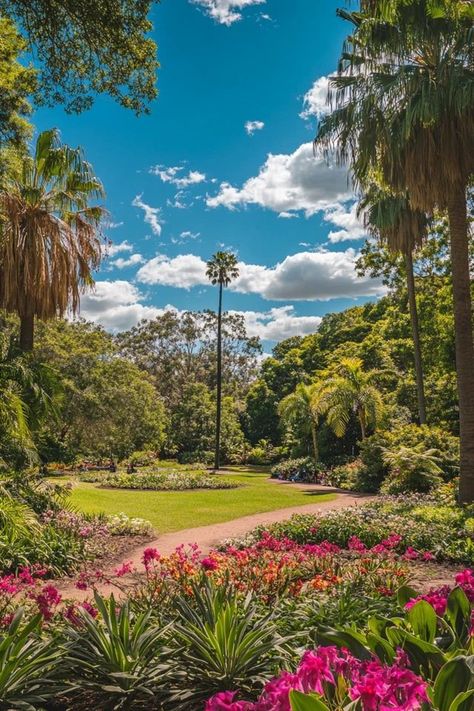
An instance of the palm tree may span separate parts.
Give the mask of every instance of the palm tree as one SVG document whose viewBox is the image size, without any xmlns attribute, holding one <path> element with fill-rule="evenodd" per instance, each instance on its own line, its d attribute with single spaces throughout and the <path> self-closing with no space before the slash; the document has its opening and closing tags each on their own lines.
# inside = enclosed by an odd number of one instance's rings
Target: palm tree
<svg viewBox="0 0 474 711">
<path fill-rule="evenodd" d="M 206 274 L 212 284 L 219 286 L 218 319 L 217 344 L 217 386 L 216 409 L 216 430 L 215 453 L 215 468 L 217 471 L 220 467 L 220 445 L 221 423 L 222 391 L 222 310 L 223 288 L 229 286 L 232 280 L 236 279 L 239 275 L 236 256 L 232 252 L 218 251 L 207 263 L 207 267 Z"/>
<path fill-rule="evenodd" d="M 100 264 L 101 248 L 99 233 L 99 223 L 104 214 L 103 208 L 90 205 L 91 201 L 104 195 L 102 185 L 94 175 L 91 167 L 85 160 L 81 149 L 73 149 L 61 143 L 58 131 L 53 129 L 41 133 L 37 140 L 34 155 L 24 161 L 20 177 L 8 180 L 0 192 L 1 237 L 0 242 L 0 307 L 18 314 L 20 318 L 20 346 L 23 351 L 31 351 L 34 345 L 34 318 L 49 319 L 64 315 L 70 307 L 73 314 L 78 311 L 81 291 L 93 285 L 91 270 Z"/>
<path fill-rule="evenodd" d="M 279 416 L 288 422 L 294 421 L 301 417 L 311 436 L 312 440 L 314 458 L 317 463 L 319 459 L 318 436 L 319 419 L 323 411 L 321 393 L 321 383 L 316 383 L 308 385 L 299 383 L 293 393 L 288 394 L 279 404 L 278 408 Z"/>
<path fill-rule="evenodd" d="M 407 289 L 413 342 L 419 419 L 420 424 L 426 424 L 426 409 L 423 371 L 418 313 L 416 297 L 413 261 L 413 252 L 416 247 L 421 245 L 427 236 L 428 219 L 426 213 L 412 209 L 407 195 L 395 195 L 372 184 L 368 189 L 359 204 L 359 213 L 363 213 L 365 227 L 388 246 L 389 250 L 402 253 L 404 257 L 407 282 Z"/>
<path fill-rule="evenodd" d="M 363 184 L 369 175 L 379 169 L 384 183 L 399 194 L 409 193 L 412 208 L 431 214 L 435 208 L 446 210 L 449 217 L 456 340 L 456 357 L 461 443 L 460 500 L 466 503 L 474 501 L 474 343 L 468 246 L 469 242 L 466 199 L 467 184 L 474 169 L 474 84 L 472 35 L 474 27 L 471 3 L 454 3 L 448 0 L 431 3 L 426 0 L 395 0 L 389 3 L 363 0 L 358 13 L 340 12 L 353 25 L 351 35 L 346 42 L 338 76 L 333 83 L 336 109 L 320 126 L 318 141 L 329 151 L 336 150 L 340 162 L 349 161 L 356 183 Z"/>
<path fill-rule="evenodd" d="M 366 438 L 369 427 L 376 428 L 383 416 L 384 410 L 382 396 L 376 384 L 381 375 L 381 371 L 374 370 L 366 372 L 363 367 L 363 361 L 359 358 L 343 358 L 337 366 L 335 374 L 329 377 L 325 382 L 322 393 L 322 407 L 329 425 L 338 437 L 343 437 L 352 414 L 356 416 L 360 426 L 362 441 Z"/>
</svg>

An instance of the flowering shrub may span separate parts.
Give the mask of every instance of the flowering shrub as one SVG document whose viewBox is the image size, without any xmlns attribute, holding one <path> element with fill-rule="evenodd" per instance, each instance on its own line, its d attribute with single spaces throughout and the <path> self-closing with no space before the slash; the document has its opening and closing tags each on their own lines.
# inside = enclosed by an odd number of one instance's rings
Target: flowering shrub
<svg viewBox="0 0 474 711">
<path fill-rule="evenodd" d="M 230 692 L 218 693 L 207 702 L 205 711 L 290 711 L 290 694 L 295 691 L 305 694 L 318 693 L 333 709 L 339 709 L 351 701 L 360 702 L 362 708 L 368 711 L 399 709 L 414 711 L 421 708 L 423 703 L 428 701 L 427 692 L 427 683 L 408 667 L 408 657 L 400 650 L 391 665 L 383 664 L 376 658 L 361 661 L 346 650 L 340 650 L 334 646 L 320 647 L 305 652 L 295 673 L 285 672 L 267 683 L 259 699 L 254 703 L 235 700 L 236 693 Z"/>
<path fill-rule="evenodd" d="M 323 467 L 317 463 L 310 457 L 305 458 L 289 459 L 278 463 L 272 467 L 271 472 L 272 477 L 285 480 L 312 482 L 320 482 L 322 477 Z"/>
<path fill-rule="evenodd" d="M 301 544 L 329 541 L 345 548 L 353 536 L 357 536 L 365 546 L 371 547 L 385 539 L 394 531 L 399 532 L 400 538 L 395 550 L 399 553 L 404 553 L 410 548 L 417 551 L 430 551 L 436 558 L 469 563 L 474 559 L 474 532 L 470 524 L 473 514 L 473 507 L 457 507 L 449 502 L 440 507 L 435 496 L 405 495 L 401 497 L 382 497 L 378 500 L 362 506 L 327 512 L 323 515 L 297 515 L 286 521 L 265 527 L 258 527 L 242 539 L 228 542 L 238 547 L 253 545 L 267 532 L 279 539 L 286 537 Z"/>
<path fill-rule="evenodd" d="M 132 536 L 149 536 L 153 531 L 153 525 L 148 521 L 141 518 L 131 518 L 122 512 L 116 515 L 112 515 L 107 518 L 107 530 L 110 535 L 117 536 L 123 536 L 127 535 Z"/>
</svg>

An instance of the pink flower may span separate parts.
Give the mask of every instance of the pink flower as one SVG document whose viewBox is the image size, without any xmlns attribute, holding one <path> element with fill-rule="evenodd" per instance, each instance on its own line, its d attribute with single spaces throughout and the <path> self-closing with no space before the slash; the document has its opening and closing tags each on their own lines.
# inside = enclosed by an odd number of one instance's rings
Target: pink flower
<svg viewBox="0 0 474 711">
<path fill-rule="evenodd" d="M 115 575 L 118 577 L 122 577 L 129 574 L 133 571 L 133 563 L 134 562 L 130 561 L 128 562 L 124 562 L 122 565 L 115 569 Z"/>
<path fill-rule="evenodd" d="M 53 608 L 57 606 L 61 601 L 61 596 L 58 590 L 53 585 L 45 585 L 41 592 L 34 597 L 39 609 L 45 620 L 51 620 L 53 613 Z"/>
<path fill-rule="evenodd" d="M 218 693 L 208 700 L 205 707 L 205 711 L 249 711 L 253 708 L 253 704 L 243 701 L 233 701 L 238 692 L 225 691 Z"/>
<path fill-rule="evenodd" d="M 470 569 L 466 569 L 455 576 L 455 580 L 457 585 L 461 587 L 464 591 L 470 602 L 474 602 L 474 572 Z"/>
<path fill-rule="evenodd" d="M 432 590 L 428 593 L 409 600 L 404 609 L 410 610 L 419 600 L 424 600 L 432 606 L 438 616 L 443 616 L 446 610 L 447 604 L 447 599 L 450 592 L 450 588 L 446 586 L 437 590 Z"/>
<path fill-rule="evenodd" d="M 415 560 L 419 558 L 419 554 L 416 550 L 411 547 L 408 547 L 405 552 L 403 556 L 406 560 Z"/>
<path fill-rule="evenodd" d="M 299 679 L 297 675 L 284 671 L 276 678 L 270 681 L 265 685 L 263 694 L 254 706 L 254 711 L 291 711 L 289 699 L 289 691 L 296 690 L 302 691 L 302 687 Z"/>
<path fill-rule="evenodd" d="M 298 669 L 298 677 L 300 680 L 304 691 L 308 692 L 313 691 L 322 695 L 324 691 L 323 683 L 326 682 L 335 685 L 335 678 L 330 666 L 332 661 L 337 657 L 337 649 L 334 647 L 319 647 L 317 650 L 305 652 Z"/>
<path fill-rule="evenodd" d="M 153 560 L 154 561 L 159 561 L 161 557 L 157 549 L 149 547 L 151 548 L 146 548 L 143 552 L 142 561 L 146 569 L 148 570 Z"/>
<path fill-rule="evenodd" d="M 435 560 L 435 556 L 430 552 L 429 551 L 425 551 L 422 555 L 422 560 L 425 561 L 431 561 Z"/>
<path fill-rule="evenodd" d="M 213 558 L 212 557 L 209 557 L 202 559 L 201 564 L 203 568 L 207 571 L 213 571 L 217 569 L 218 569 L 219 565 L 217 561 Z"/>
<path fill-rule="evenodd" d="M 354 535 L 349 539 L 348 544 L 348 549 L 354 551 L 360 552 L 364 552 L 368 549 L 365 545 L 358 537 Z"/>
</svg>

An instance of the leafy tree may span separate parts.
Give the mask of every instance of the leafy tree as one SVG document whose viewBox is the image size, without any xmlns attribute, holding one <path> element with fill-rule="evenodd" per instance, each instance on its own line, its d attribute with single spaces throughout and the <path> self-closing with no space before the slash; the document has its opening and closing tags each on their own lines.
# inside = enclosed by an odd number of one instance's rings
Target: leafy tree
<svg viewBox="0 0 474 711">
<path fill-rule="evenodd" d="M 387 244 L 389 250 L 402 252 L 405 261 L 409 307 L 413 341 L 419 418 L 420 424 L 426 424 L 426 410 L 424 380 L 420 336 L 419 322 L 415 288 L 413 260 L 413 250 L 427 238 L 428 219 L 425 213 L 412 209 L 409 199 L 406 195 L 399 196 L 383 190 L 375 185 L 370 185 L 358 209 L 363 212 L 365 226 Z"/>
<path fill-rule="evenodd" d="M 207 276 L 213 285 L 218 285 L 219 289 L 218 319 L 217 328 L 217 384 L 216 407 L 216 431 L 215 454 L 215 470 L 219 469 L 220 461 L 221 410 L 222 402 L 222 307 L 223 289 L 239 276 L 239 272 L 237 266 L 237 260 L 235 255 L 229 252 L 218 251 L 207 263 L 207 268 L 206 272 Z"/>
<path fill-rule="evenodd" d="M 0 134 L 2 145 L 8 144 L 21 145 L 29 137 L 31 128 L 27 118 L 31 110 L 27 97 L 35 91 L 36 81 L 36 72 L 30 67 L 26 67 L 19 62 L 18 57 L 26 50 L 26 44 L 18 32 L 14 24 L 7 17 L 0 17 L 0 39 L 2 50 L 0 54 Z"/>
<path fill-rule="evenodd" d="M 33 347 L 35 317 L 49 319 L 64 315 L 69 307 L 74 314 L 79 307 L 80 291 L 93 284 L 91 269 L 98 266 L 102 254 L 98 231 L 103 208 L 90 205 L 91 200 L 103 194 L 102 186 L 78 148 L 74 150 L 61 143 L 56 129 L 39 134 L 33 159 L 25 160 L 21 178 L 8 180 L 0 192 L 0 215 L 3 222 L 0 246 L 0 306 L 19 315 L 21 321 L 20 346 L 23 351 L 31 351 Z"/>
<path fill-rule="evenodd" d="M 246 398 L 245 409 L 244 429 L 247 438 L 252 445 L 256 445 L 262 440 L 267 440 L 273 444 L 277 444 L 279 439 L 279 420 L 277 408 L 278 401 L 275 395 L 269 387 L 266 381 L 259 378 L 250 388 Z"/>
<path fill-rule="evenodd" d="M 313 450 L 313 455 L 316 462 L 319 461 L 318 434 L 319 421 L 320 417 L 324 410 L 324 406 L 323 391 L 320 383 L 314 383 L 308 386 L 300 382 L 294 392 L 286 396 L 280 403 L 278 409 L 279 413 L 283 420 L 291 423 L 297 418 L 301 417 L 305 427 L 311 435 Z"/>
<path fill-rule="evenodd" d="M 0 0 L 0 15 L 14 23 L 21 29 L 28 47 L 39 68 L 39 82 L 36 96 L 38 103 L 54 104 L 59 102 L 64 103 L 68 112 L 78 112 L 90 107 L 96 94 L 107 93 L 125 107 L 139 113 L 145 111 L 149 102 L 156 97 L 155 79 L 157 70 L 156 45 L 148 35 L 152 27 L 148 15 L 154 0 L 34 0 Z"/>
<path fill-rule="evenodd" d="M 184 386 L 181 399 L 171 416 L 170 435 L 170 440 L 175 449 L 175 453 L 207 453 L 212 451 L 215 435 L 214 408 L 209 390 L 203 383 L 190 382 Z"/>
<path fill-rule="evenodd" d="M 474 501 L 474 349 L 466 192 L 474 166 L 474 75 L 472 71 L 472 36 L 474 21 L 471 12 L 457 13 L 458 4 L 445 0 L 433 3 L 422 0 L 397 0 L 392 3 L 379 3 L 369 0 L 361 4 L 361 13 L 341 13 L 354 26 L 347 42 L 335 85 L 337 90 L 336 111 L 324 121 L 319 133 L 320 142 L 332 149 L 336 140 L 340 159 L 349 158 L 355 180 L 362 184 L 371 172 L 380 169 L 384 183 L 397 192 L 409 194 L 412 207 L 430 213 L 436 208 L 447 210 L 449 220 L 456 338 L 456 354 L 461 442 L 461 470 L 460 499 L 464 502 Z"/>
<path fill-rule="evenodd" d="M 359 423 L 362 441 L 366 438 L 368 428 L 376 428 L 384 415 L 384 407 L 382 395 L 376 384 L 381 376 L 380 371 L 364 371 L 362 361 L 357 358 L 346 358 L 341 360 L 336 372 L 325 381 L 322 393 L 322 409 L 325 413 L 328 423 L 337 436 L 341 437 L 345 434 L 351 415 L 355 415 Z"/>
</svg>

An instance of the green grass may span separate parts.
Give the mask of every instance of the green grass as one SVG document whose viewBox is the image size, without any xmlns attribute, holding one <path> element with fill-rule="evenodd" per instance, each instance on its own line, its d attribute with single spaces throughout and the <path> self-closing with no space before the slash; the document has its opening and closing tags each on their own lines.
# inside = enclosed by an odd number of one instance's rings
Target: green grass
<svg viewBox="0 0 474 711">
<path fill-rule="evenodd" d="M 124 513 L 132 517 L 139 517 L 149 520 L 160 533 L 169 532 L 231 520 L 241 516 L 334 499 L 334 494 L 322 494 L 311 489 L 303 490 L 288 484 L 279 484 L 269 481 L 267 472 L 243 471 L 239 467 L 239 472 L 225 475 L 241 484 L 240 488 L 229 490 L 200 490 L 176 492 L 113 490 L 97 488 L 94 484 L 75 482 L 70 501 L 76 508 L 89 513 L 104 512 L 108 514 Z"/>
</svg>

